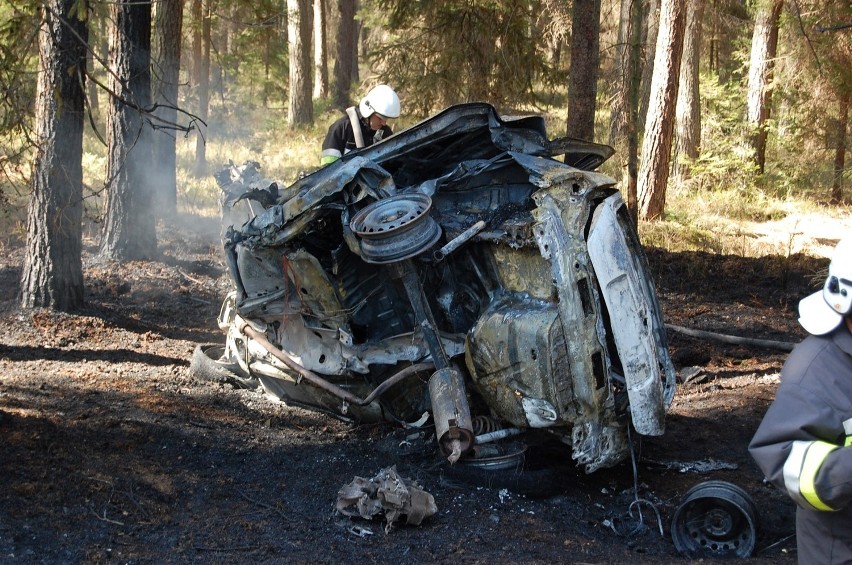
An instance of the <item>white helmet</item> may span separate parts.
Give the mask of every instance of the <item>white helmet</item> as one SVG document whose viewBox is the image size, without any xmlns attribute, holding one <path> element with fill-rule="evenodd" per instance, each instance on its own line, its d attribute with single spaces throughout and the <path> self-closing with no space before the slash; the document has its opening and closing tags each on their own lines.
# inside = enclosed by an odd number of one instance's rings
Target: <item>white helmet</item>
<svg viewBox="0 0 852 565">
<path fill-rule="evenodd" d="M 852 313 L 852 235 L 841 240 L 835 248 L 827 277 L 823 289 L 801 300 L 799 304 L 800 323 L 808 332 L 814 335 L 821 335 L 829 333 L 837 327 L 845 316 Z"/>
<path fill-rule="evenodd" d="M 400 114 L 400 103 L 399 98 L 393 89 L 387 85 L 382 84 L 376 86 L 369 91 L 359 104 L 359 111 L 364 118 L 370 117 L 373 113 L 377 113 L 386 118 L 398 118 Z"/>
</svg>

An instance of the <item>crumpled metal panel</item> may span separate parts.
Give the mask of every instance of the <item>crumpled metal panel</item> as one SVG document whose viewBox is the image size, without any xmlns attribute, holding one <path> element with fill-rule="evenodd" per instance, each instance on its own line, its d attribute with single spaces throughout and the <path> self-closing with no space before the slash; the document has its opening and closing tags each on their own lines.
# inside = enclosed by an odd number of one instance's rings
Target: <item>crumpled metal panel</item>
<svg viewBox="0 0 852 565">
<path fill-rule="evenodd" d="M 469 333 L 466 355 L 466 364 L 478 391 L 486 400 L 490 408 L 502 418 L 519 427 L 544 427 L 554 425 L 570 425 L 576 415 L 573 400 L 571 374 L 563 369 L 567 354 L 565 341 L 555 304 L 513 294 L 494 301 Z M 557 411 L 552 419 L 528 415 L 527 405 L 545 401 Z"/>
<path fill-rule="evenodd" d="M 346 192 L 344 200 L 347 204 L 358 202 L 369 196 L 376 200 L 396 194 L 396 187 L 390 174 L 376 163 L 361 156 L 357 156 L 344 162 L 334 170 L 336 174 L 310 175 L 314 182 L 306 184 L 297 182 L 284 190 L 277 204 L 269 208 L 242 226 L 241 233 L 245 244 L 255 246 L 277 246 L 285 243 L 302 230 L 292 230 L 292 223 L 303 228 L 316 216 L 308 216 L 305 221 L 299 221 L 300 217 L 331 200 L 339 193 Z"/>
<path fill-rule="evenodd" d="M 535 249 L 512 249 L 507 246 L 495 245 L 492 249 L 495 269 L 502 283 L 503 288 L 509 292 L 527 293 L 530 297 L 541 300 L 556 301 L 556 291 L 550 279 L 550 266 Z"/>
<path fill-rule="evenodd" d="M 405 516 L 405 524 L 418 526 L 423 520 L 437 513 L 437 507 L 433 496 L 421 488 L 414 480 L 401 477 L 394 466 L 381 469 L 374 478 L 368 479 L 356 476 L 349 484 L 345 485 L 338 491 L 335 506 L 336 510 L 345 516 L 362 518 L 370 520 L 377 516 L 384 516 L 386 520 L 385 533 L 389 533 L 394 523 Z"/>
<path fill-rule="evenodd" d="M 619 195 L 613 195 L 596 208 L 588 238 L 588 249 L 611 319 L 611 331 L 616 344 L 626 380 L 633 424 L 638 432 L 645 435 L 663 435 L 665 428 L 665 411 L 664 390 L 674 390 L 675 374 L 665 351 L 665 343 L 660 343 L 658 336 L 664 335 L 664 328 L 655 305 L 655 296 L 636 257 L 619 225 L 617 211 L 624 205 Z"/>
</svg>

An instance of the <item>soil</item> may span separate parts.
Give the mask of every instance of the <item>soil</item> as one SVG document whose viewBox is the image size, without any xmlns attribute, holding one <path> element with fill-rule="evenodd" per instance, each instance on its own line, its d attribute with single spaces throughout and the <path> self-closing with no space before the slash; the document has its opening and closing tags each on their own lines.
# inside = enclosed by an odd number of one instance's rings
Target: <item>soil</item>
<svg viewBox="0 0 852 565">
<path fill-rule="evenodd" d="M 638 462 L 586 475 L 572 465 L 567 447 L 550 446 L 542 453 L 558 467 L 557 479 L 535 497 L 498 484 L 471 484 L 441 465 L 431 438 L 390 425 L 353 425 L 266 398 L 259 392 L 194 378 L 189 361 L 197 344 L 225 342 L 216 320 L 221 301 L 230 287 L 219 246 L 217 227 L 213 219 L 204 229 L 161 228 L 159 260 L 120 264 L 95 262 L 92 244 L 84 252 L 86 307 L 76 314 L 19 309 L 16 299 L 23 249 L 7 243 L 0 269 L 0 563 L 354 562 L 437 563 L 552 562 L 621 563 L 690 562 L 675 550 L 668 526 L 687 489 L 707 480 L 726 480 L 744 489 L 758 505 L 760 522 L 753 562 L 795 563 L 794 506 L 784 495 L 765 483 L 745 449 L 776 389 L 784 351 L 698 339 L 670 332 L 670 351 L 679 373 L 691 381 L 679 385 L 663 437 L 635 439 Z M 677 326 L 794 343 L 803 337 L 794 310 L 828 260 L 801 254 L 759 259 L 647 249 L 666 321 Z M 356 476 L 370 477 L 391 464 L 434 496 L 439 511 L 419 526 L 395 525 L 386 533 L 382 522 L 344 517 L 333 510 L 337 491 Z"/>
</svg>

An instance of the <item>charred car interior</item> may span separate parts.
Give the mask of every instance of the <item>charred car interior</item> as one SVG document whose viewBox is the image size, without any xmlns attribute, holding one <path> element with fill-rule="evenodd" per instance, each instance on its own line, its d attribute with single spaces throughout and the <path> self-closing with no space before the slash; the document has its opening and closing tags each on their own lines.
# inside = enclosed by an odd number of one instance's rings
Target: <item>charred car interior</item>
<svg viewBox="0 0 852 565">
<path fill-rule="evenodd" d="M 227 167 L 215 177 L 222 190 L 224 252 L 234 289 L 225 300 L 217 323 L 226 334 L 224 346 L 209 348 L 204 354 L 247 386 L 256 386 L 285 402 L 360 422 L 391 421 L 410 426 L 433 426 L 437 448 L 450 463 L 473 461 L 507 438 L 520 442 L 528 431 L 545 431 L 571 446 L 574 460 L 588 472 L 614 465 L 629 456 L 628 425 L 640 434 L 660 436 L 675 387 L 675 372 L 668 354 L 664 326 L 643 250 L 614 180 L 594 170 L 612 154 L 612 148 L 567 138 L 549 140 L 541 117 L 501 118 L 490 104 L 457 105 L 285 186 L 262 177 L 257 162 Z"/>
</svg>

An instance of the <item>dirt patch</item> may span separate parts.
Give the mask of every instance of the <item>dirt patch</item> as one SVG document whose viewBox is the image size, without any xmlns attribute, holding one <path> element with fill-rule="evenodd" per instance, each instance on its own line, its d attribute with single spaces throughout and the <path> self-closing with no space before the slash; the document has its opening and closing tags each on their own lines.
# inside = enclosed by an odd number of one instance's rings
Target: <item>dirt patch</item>
<svg viewBox="0 0 852 565">
<path fill-rule="evenodd" d="M 9 248 L 0 263 L 0 477 L 0 561 L 25 563 L 342 562 L 662 562 L 680 560 L 669 537 L 668 522 L 686 490 L 709 478 L 730 481 L 745 489 L 760 507 L 761 523 L 755 561 L 794 563 L 794 507 L 783 495 L 765 484 L 745 449 L 774 393 L 785 352 L 713 343 L 670 333 L 671 350 L 677 369 L 690 368 L 693 383 L 679 387 L 663 437 L 636 439 L 639 458 L 635 475 L 631 462 L 587 476 L 571 465 L 567 446 L 544 446 L 544 457 L 562 462 L 545 498 L 520 495 L 506 485 L 472 486 L 442 467 L 431 439 L 390 426 L 352 426 L 323 415 L 271 401 L 258 393 L 193 379 L 188 365 L 196 344 L 223 341 L 215 322 L 221 300 L 229 288 L 214 226 L 201 232 L 161 234 L 161 261 L 97 265 L 86 248 L 86 308 L 74 315 L 18 310 L 16 300 L 22 249 Z M 667 323 L 729 334 L 793 342 L 804 337 L 794 315 L 797 301 L 814 287 L 811 277 L 828 266 L 825 259 L 799 255 L 753 259 L 651 249 L 648 253 Z M 346 518 L 333 513 L 336 492 L 356 476 L 369 477 L 390 464 L 434 495 L 439 512 L 418 527 L 396 526 L 386 535 L 381 524 Z M 713 472 L 698 472 L 695 462 L 721 462 Z M 653 504 L 633 505 L 637 495 Z M 661 537 L 654 508 L 665 528 Z"/>
</svg>

